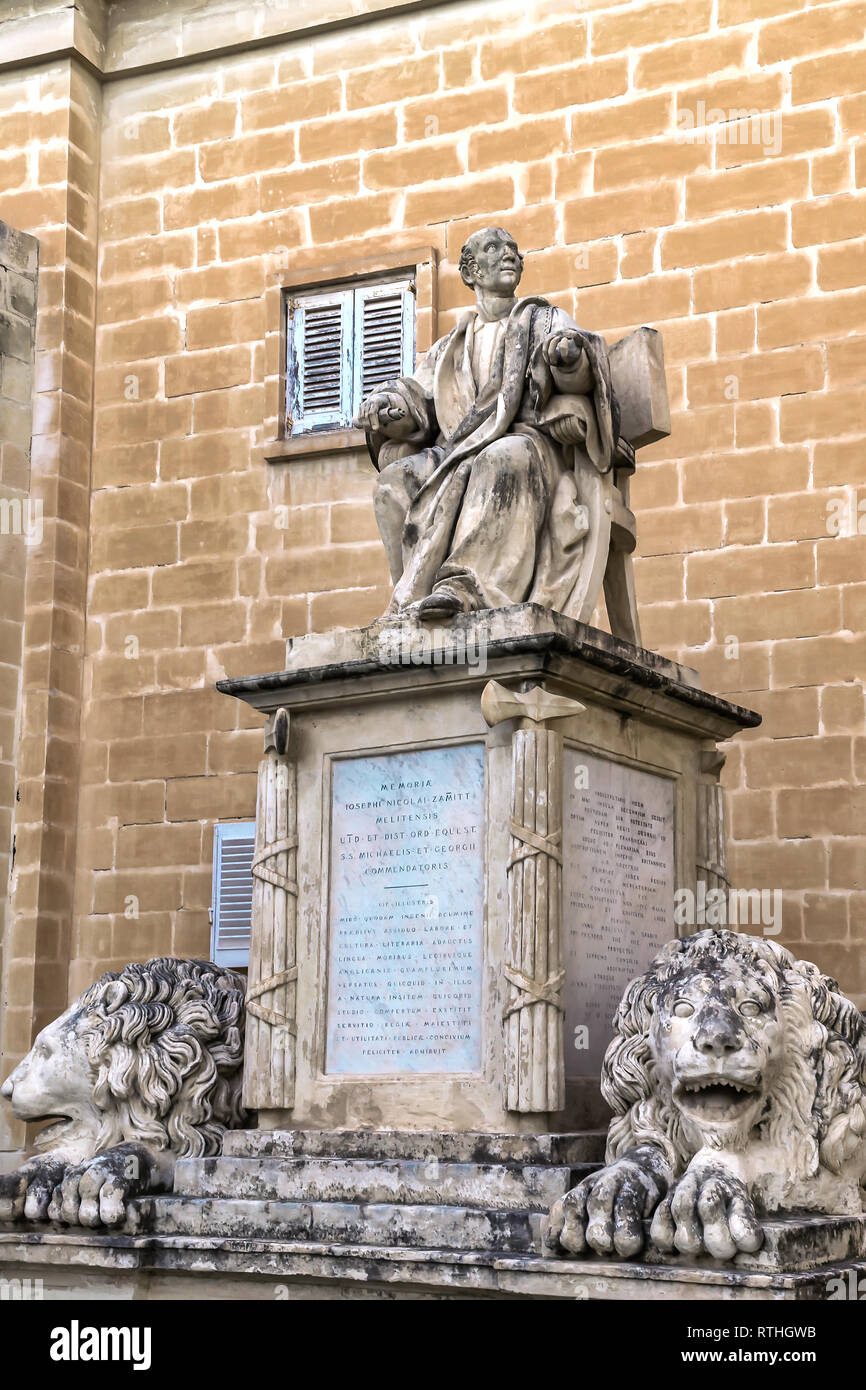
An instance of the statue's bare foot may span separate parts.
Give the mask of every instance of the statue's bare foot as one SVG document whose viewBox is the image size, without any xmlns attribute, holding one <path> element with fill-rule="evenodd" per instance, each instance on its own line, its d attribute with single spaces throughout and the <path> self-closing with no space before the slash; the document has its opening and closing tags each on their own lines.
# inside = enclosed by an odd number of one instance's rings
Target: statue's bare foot
<svg viewBox="0 0 866 1390">
<path fill-rule="evenodd" d="M 445 588 L 436 590 L 427 597 L 420 601 L 415 609 L 415 613 L 419 621 L 425 622 L 438 621 L 447 621 L 465 610 L 464 602 L 457 594 Z"/>
</svg>

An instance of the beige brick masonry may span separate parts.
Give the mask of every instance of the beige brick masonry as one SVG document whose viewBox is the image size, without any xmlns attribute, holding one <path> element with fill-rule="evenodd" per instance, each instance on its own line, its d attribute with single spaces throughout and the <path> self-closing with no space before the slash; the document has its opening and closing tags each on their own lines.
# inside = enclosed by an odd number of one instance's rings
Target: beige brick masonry
<svg viewBox="0 0 866 1390">
<path fill-rule="evenodd" d="M 488 221 L 512 227 L 526 252 L 526 292 L 542 292 L 611 341 L 644 321 L 663 331 L 673 409 L 672 436 L 641 453 L 633 487 L 639 535 L 636 582 L 647 641 L 698 668 L 708 687 L 761 709 L 765 723 L 728 758 L 732 872 L 737 882 L 786 890 L 782 939 L 826 966 L 866 1003 L 863 679 L 866 674 L 866 389 L 866 206 L 864 5 L 776 0 L 466 3 L 371 19 L 317 38 L 279 34 L 264 48 L 208 57 L 207 43 L 244 44 L 242 6 L 226 34 L 195 32 L 196 61 L 155 72 L 117 70 L 100 94 L 58 61 L 0 74 L 0 218 L 40 237 L 43 256 L 34 470 L 46 481 L 46 544 L 28 575 L 18 894 L 22 923 L 37 923 L 44 1007 L 119 959 L 149 950 L 208 952 L 208 880 L 214 819 L 253 815 L 257 719 L 212 694 L 217 677 L 280 667 L 286 634 L 369 621 L 387 601 L 387 571 L 371 518 L 372 468 L 360 449 L 266 464 L 267 293 L 277 272 L 433 245 L 439 251 L 438 305 L 427 308 L 424 332 L 446 332 L 469 301 L 455 267 L 466 234 Z M 131 66 L 147 45 L 175 61 L 189 50 L 141 0 L 137 30 L 118 24 L 111 61 Z M 39 789 L 53 740 L 61 750 L 50 821 Z M 36 1016 L 24 998 L 9 1037 L 20 1051 Z M 22 959 L 36 959 L 23 925 L 11 943 Z"/>
</svg>

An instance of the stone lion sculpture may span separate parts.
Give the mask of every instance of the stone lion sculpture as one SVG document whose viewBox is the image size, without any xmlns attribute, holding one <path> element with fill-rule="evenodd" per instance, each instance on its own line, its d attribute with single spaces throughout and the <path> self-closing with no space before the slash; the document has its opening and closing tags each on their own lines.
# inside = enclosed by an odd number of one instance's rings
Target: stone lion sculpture
<svg viewBox="0 0 866 1390">
<path fill-rule="evenodd" d="M 763 1242 L 761 1215 L 795 1209 L 834 1214 L 860 1213 L 866 1168 L 866 1031 L 861 1013 L 819 969 L 773 942 L 725 930 L 707 930 L 667 944 L 646 974 L 629 984 L 614 1019 L 615 1034 L 603 1062 L 601 1088 L 615 1115 L 609 1130 L 605 1166 L 582 1181 L 551 1209 L 547 1245 L 575 1254 L 635 1256 L 643 1249 L 646 1220 L 651 1218 L 650 1239 L 659 1250 L 731 1261 L 739 1252 L 755 1252 Z"/>
<path fill-rule="evenodd" d="M 127 965 L 118 973 L 106 973 L 38 1036 L 32 1048 L 0 1088 L 19 1120 L 57 1119 L 37 1136 L 38 1153 L 11 1174 L 0 1177 L 0 1220 L 55 1221 L 83 1226 L 116 1225 L 124 1221 L 127 1201 L 144 1193 L 171 1190 L 175 1158 L 219 1153 L 224 1130 L 244 1123 L 240 1094 L 243 1053 L 244 981 L 239 975 L 206 961 L 157 958 Z"/>
</svg>

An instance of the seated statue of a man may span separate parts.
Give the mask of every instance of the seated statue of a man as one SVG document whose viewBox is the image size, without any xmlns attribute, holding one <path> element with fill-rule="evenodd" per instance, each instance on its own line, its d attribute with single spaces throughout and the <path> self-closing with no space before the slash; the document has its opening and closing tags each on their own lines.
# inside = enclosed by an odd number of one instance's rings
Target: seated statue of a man
<svg viewBox="0 0 866 1390">
<path fill-rule="evenodd" d="M 494 227 L 472 234 L 462 249 L 459 266 L 462 280 L 476 292 L 476 307 L 426 353 L 413 374 L 381 384 L 363 403 L 359 418 L 379 473 L 374 507 L 395 586 L 389 613 L 411 612 L 424 621 L 447 620 L 458 613 L 531 601 L 568 614 L 588 524 L 580 496 L 578 463 L 605 473 L 614 465 L 620 412 L 611 384 L 607 347 L 601 336 L 579 328 L 569 315 L 540 296 L 516 297 L 524 261 L 511 234 Z"/>
</svg>

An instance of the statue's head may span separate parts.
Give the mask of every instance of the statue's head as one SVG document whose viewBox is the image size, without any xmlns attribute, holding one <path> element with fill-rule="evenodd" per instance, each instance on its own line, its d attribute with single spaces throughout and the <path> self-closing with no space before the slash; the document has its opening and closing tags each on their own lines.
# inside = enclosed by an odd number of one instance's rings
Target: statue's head
<svg viewBox="0 0 866 1390">
<path fill-rule="evenodd" d="M 486 290 L 505 297 L 514 293 L 522 275 L 523 261 L 515 240 L 506 230 L 496 227 L 481 229 L 469 237 L 461 250 L 459 272 L 465 284 L 471 288 Z"/>
<path fill-rule="evenodd" d="M 615 1018 L 615 1036 L 605 1056 L 601 1089 L 617 1117 L 610 1128 L 609 1160 L 651 1135 L 680 1170 L 700 1147 L 742 1149 L 759 1140 L 785 1157 L 779 1164 L 793 1179 L 812 1178 L 820 1165 L 837 1174 L 859 1145 L 866 1118 L 866 1028 L 858 1010 L 814 964 L 796 959 L 776 942 L 726 930 L 706 930 L 669 943 L 655 959 L 648 973 L 629 984 Z"/>
<path fill-rule="evenodd" d="M 223 1130 L 242 1123 L 240 1092 L 243 1055 L 244 981 L 233 972 L 205 961 L 155 957 L 143 964 L 131 963 L 118 973 L 106 973 L 38 1035 L 33 1047 L 1 1087 L 17 1118 L 33 1122 L 50 1118 L 55 1122 L 39 1134 L 37 1147 L 44 1149 L 73 1144 L 87 1157 L 122 1141 L 143 1141 L 192 1156 L 218 1152 Z"/>
</svg>

